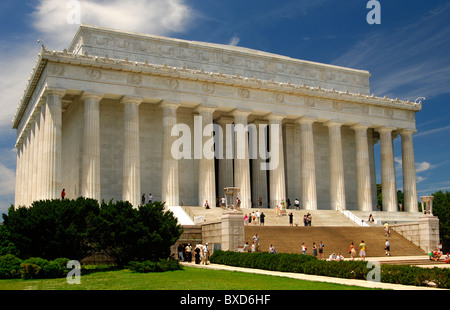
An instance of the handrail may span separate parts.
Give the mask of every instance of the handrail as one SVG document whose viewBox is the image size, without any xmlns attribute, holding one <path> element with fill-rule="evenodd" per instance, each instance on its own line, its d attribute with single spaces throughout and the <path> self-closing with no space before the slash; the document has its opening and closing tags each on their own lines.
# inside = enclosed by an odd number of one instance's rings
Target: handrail
<svg viewBox="0 0 450 310">
<path fill-rule="evenodd" d="M 358 225 L 362 227 L 368 227 L 371 225 L 369 225 L 361 219 L 355 215 L 351 212 L 347 210 L 339 210 L 342 214 L 352 221 Z"/>
</svg>

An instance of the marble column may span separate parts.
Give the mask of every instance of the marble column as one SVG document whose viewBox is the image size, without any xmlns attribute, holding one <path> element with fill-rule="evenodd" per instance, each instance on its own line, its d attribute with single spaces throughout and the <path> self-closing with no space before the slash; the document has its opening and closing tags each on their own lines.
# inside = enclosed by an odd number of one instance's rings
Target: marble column
<svg viewBox="0 0 450 310">
<path fill-rule="evenodd" d="M 393 129 L 383 127 L 376 130 L 380 133 L 380 143 L 381 165 L 382 194 L 383 211 L 393 212 L 397 212 L 397 195 L 396 184 L 395 169 L 393 149 L 392 133 Z"/>
<path fill-rule="evenodd" d="M 163 113 L 163 135 L 162 162 L 163 160 L 162 169 L 162 201 L 165 202 L 165 206 L 180 206 L 179 195 L 179 181 L 178 160 L 173 157 L 171 151 L 172 144 L 177 138 L 171 135 L 172 128 L 177 125 L 177 109 L 179 105 L 175 103 L 163 102 L 161 105 Z"/>
<path fill-rule="evenodd" d="M 255 120 L 254 124 L 256 127 L 256 135 L 254 141 L 256 144 L 256 154 L 254 154 L 252 162 L 252 176 L 251 180 L 252 192 L 252 201 L 253 207 L 259 207 L 258 201 L 260 196 L 262 199 L 262 207 L 267 208 L 269 204 L 268 200 L 267 185 L 267 170 L 261 169 L 261 164 L 263 164 L 267 161 L 263 158 L 267 158 L 268 153 L 267 148 L 267 136 L 269 128 L 266 121 Z"/>
<path fill-rule="evenodd" d="M 24 160 L 25 158 L 24 167 L 24 171 L 22 175 L 24 181 L 24 185 L 22 189 L 23 193 L 23 202 L 25 206 L 29 207 L 30 205 L 30 197 L 31 187 L 30 172 L 32 164 L 31 163 L 31 131 L 29 126 L 28 126 L 24 129 L 26 133 L 25 138 L 25 149 L 24 154 L 25 152 Z"/>
<path fill-rule="evenodd" d="M 213 113 L 216 108 L 204 106 L 199 106 L 196 110 L 202 118 L 202 147 L 203 151 L 199 163 L 199 190 L 198 194 L 199 200 L 199 204 L 203 207 L 207 200 L 210 207 L 216 207 L 216 195 L 215 172 L 214 147 L 213 128 Z"/>
<path fill-rule="evenodd" d="M 368 144 L 368 138 L 367 134 L 368 126 L 358 124 L 351 127 L 355 130 L 356 153 L 356 170 L 357 194 L 357 198 L 358 210 L 363 211 L 372 211 L 372 200 L 370 172 L 370 166 Z"/>
<path fill-rule="evenodd" d="M 234 119 L 235 143 L 234 166 L 234 186 L 240 188 L 238 196 L 241 201 L 241 208 L 251 208 L 252 205 L 251 200 L 250 168 L 248 148 L 248 121 L 247 119 L 250 112 L 235 110 L 233 113 Z"/>
<path fill-rule="evenodd" d="M 122 195 L 122 199 L 131 203 L 134 207 L 138 207 L 141 202 L 140 158 L 139 117 L 139 105 L 143 100 L 139 98 L 123 97 L 121 102 L 124 106 L 124 142 L 123 165 Z"/>
<path fill-rule="evenodd" d="M 218 160 L 219 169 L 218 182 L 218 197 L 224 197 L 224 193 L 223 191 L 225 187 L 232 187 L 234 183 L 233 182 L 233 135 L 232 128 L 233 118 L 227 117 L 221 117 L 217 120 L 222 129 L 222 136 L 217 138 L 222 140 L 222 144 L 219 143 L 216 147 L 217 151 L 223 157 Z M 227 133 L 227 126 L 231 130 Z"/>
<path fill-rule="evenodd" d="M 100 204 L 101 200 L 100 177 L 100 125 L 99 104 L 102 96 L 98 94 L 91 94 L 87 93 L 82 96 L 82 100 L 84 100 L 84 120 L 83 143 L 82 170 L 81 193 L 83 197 L 96 199 Z"/>
<path fill-rule="evenodd" d="M 270 204 L 271 208 L 275 208 L 277 204 L 281 204 L 281 201 L 286 200 L 285 172 L 284 167 L 284 154 L 283 145 L 282 124 L 283 116 L 271 114 L 267 118 L 269 121 L 269 136 L 270 146 L 277 145 L 278 149 L 270 150 L 271 156 L 270 161 L 274 160 L 274 158 L 278 157 L 278 164 L 272 167 L 269 171 L 269 180 L 270 200 Z M 274 135 L 277 129 L 278 127 L 278 134 Z M 277 155 L 274 153 L 278 151 Z M 271 130 L 275 128 L 275 131 Z"/>
<path fill-rule="evenodd" d="M 34 201 L 38 200 L 38 185 L 40 182 L 40 180 L 38 176 L 38 167 L 40 163 L 39 158 L 39 139 L 40 135 L 39 131 L 40 127 L 40 108 L 38 108 L 36 112 L 34 124 L 34 129 L 33 152 L 33 156 L 32 179 L 32 201 Z"/>
<path fill-rule="evenodd" d="M 44 160 L 45 138 L 45 115 L 46 105 L 44 100 L 40 106 L 40 120 L 39 125 L 38 148 L 38 155 L 39 163 L 37 167 L 37 173 L 39 181 L 37 185 L 37 194 L 36 199 L 39 200 L 44 199 L 44 193 L 45 175 L 46 167 L 45 165 L 46 161 Z"/>
<path fill-rule="evenodd" d="M 46 174 L 44 189 L 44 199 L 56 199 L 60 198 L 61 186 L 62 144 L 62 98 L 66 92 L 62 90 L 47 90 L 46 93 L 45 129 L 44 140 L 45 138 L 44 159 L 46 162 L 43 166 L 47 169 L 43 172 Z"/>
<path fill-rule="evenodd" d="M 329 155 L 330 167 L 330 204 L 332 210 L 346 210 L 345 188 L 344 175 L 343 158 L 342 149 L 341 128 L 342 124 L 337 122 L 329 121 L 324 124 L 328 127 L 329 137 L 329 147 L 330 151 Z"/>
<path fill-rule="evenodd" d="M 404 207 L 406 211 L 411 212 L 418 212 L 418 200 L 417 193 L 416 174 L 414 153 L 413 142 L 413 135 L 414 131 L 408 130 L 400 130 L 402 149 L 402 158 L 403 180 L 404 202 Z"/>
<path fill-rule="evenodd" d="M 301 182 L 302 186 L 301 193 L 301 199 L 302 207 L 307 210 L 316 210 L 317 208 L 316 176 L 315 167 L 314 139 L 312 126 L 315 120 L 307 117 L 302 117 L 297 121 L 300 125 L 300 139 L 301 161 Z"/>
</svg>

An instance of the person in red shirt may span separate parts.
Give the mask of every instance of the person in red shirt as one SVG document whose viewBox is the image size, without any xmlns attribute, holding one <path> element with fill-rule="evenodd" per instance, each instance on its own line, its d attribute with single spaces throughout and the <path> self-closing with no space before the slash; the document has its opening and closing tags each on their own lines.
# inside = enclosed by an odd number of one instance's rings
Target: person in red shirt
<svg viewBox="0 0 450 310">
<path fill-rule="evenodd" d="M 66 193 L 65 194 L 65 189 L 63 189 L 61 193 L 61 199 L 65 199 Z"/>
</svg>

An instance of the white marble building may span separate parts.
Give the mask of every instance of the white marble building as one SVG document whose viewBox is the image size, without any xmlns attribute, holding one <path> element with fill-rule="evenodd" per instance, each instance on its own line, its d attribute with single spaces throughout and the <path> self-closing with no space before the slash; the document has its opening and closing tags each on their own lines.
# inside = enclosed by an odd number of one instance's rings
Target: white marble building
<svg viewBox="0 0 450 310">
<path fill-rule="evenodd" d="M 55 51 L 42 49 L 12 122 L 13 128 L 17 130 L 17 168 L 15 205 L 30 205 L 33 200 L 59 198 L 64 187 L 68 198 L 83 196 L 108 201 L 125 199 L 138 206 L 144 193 L 173 206 L 184 204 L 194 206 L 221 197 L 225 186 L 241 187 L 240 197 L 244 207 L 256 206 L 258 197 L 263 197 L 263 205 L 272 207 L 283 198 L 300 199 L 304 209 L 376 210 L 376 191 L 374 145 L 380 141 L 383 196 L 383 210 L 396 212 L 397 208 L 393 145 L 393 138 L 401 138 L 402 148 L 405 211 L 418 212 L 413 142 L 412 137 L 415 130 L 415 113 L 421 109 L 421 104 L 374 96 L 369 91 L 370 72 L 311 62 L 239 47 L 181 40 L 150 35 L 139 34 L 82 25 L 67 50 Z M 202 116 L 202 126 L 214 123 L 226 128 L 226 124 L 257 124 L 280 125 L 282 129 L 278 142 L 280 159 L 277 169 L 266 171 L 259 169 L 260 159 L 237 159 L 174 159 L 170 148 L 178 137 L 170 135 L 174 124 L 186 124 L 194 132 L 194 116 Z"/>
</svg>

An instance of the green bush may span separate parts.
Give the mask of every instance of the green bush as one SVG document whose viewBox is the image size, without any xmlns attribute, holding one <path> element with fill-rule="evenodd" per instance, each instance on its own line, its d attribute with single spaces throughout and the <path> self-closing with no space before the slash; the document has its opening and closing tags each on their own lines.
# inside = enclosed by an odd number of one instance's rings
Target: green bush
<svg viewBox="0 0 450 310">
<path fill-rule="evenodd" d="M 288 272 L 295 272 L 307 274 L 341 278 L 366 280 L 368 273 L 373 269 L 367 269 L 367 261 L 339 261 L 341 262 L 319 260 L 312 256 L 308 255 L 291 254 L 281 253 L 277 254 L 261 253 L 241 253 L 229 251 L 221 251 L 219 250 L 214 252 L 210 259 L 211 263 L 222 264 L 241 267 Z M 430 269 L 404 265 L 392 265 L 382 264 L 380 273 L 381 282 L 406 285 L 425 286 L 433 283 L 440 288 L 450 288 L 450 269 L 444 268 L 436 268 Z"/>
<path fill-rule="evenodd" d="M 7 279 L 20 278 L 21 274 L 21 265 L 22 261 L 18 258 L 11 254 L 6 254 L 8 255 L 0 256 L 0 279 Z"/>
<path fill-rule="evenodd" d="M 65 277 L 67 273 L 66 265 L 69 259 L 65 258 L 60 258 L 50 261 L 40 258 L 32 258 L 25 260 L 21 265 L 21 270 L 23 279 L 35 279 L 54 278 Z"/>
<path fill-rule="evenodd" d="M 129 264 L 129 268 L 133 271 L 142 273 L 157 272 L 161 272 L 178 270 L 182 269 L 182 268 L 178 261 L 173 259 L 165 260 L 161 259 L 157 261 L 145 261 L 141 262 L 135 261 L 131 261 Z"/>
</svg>

